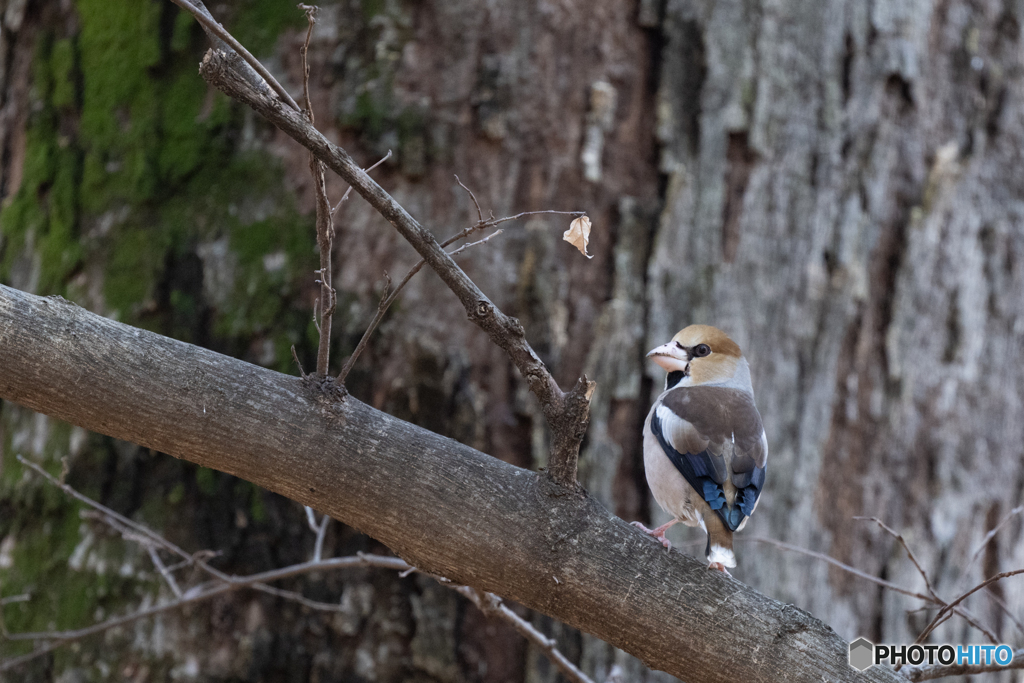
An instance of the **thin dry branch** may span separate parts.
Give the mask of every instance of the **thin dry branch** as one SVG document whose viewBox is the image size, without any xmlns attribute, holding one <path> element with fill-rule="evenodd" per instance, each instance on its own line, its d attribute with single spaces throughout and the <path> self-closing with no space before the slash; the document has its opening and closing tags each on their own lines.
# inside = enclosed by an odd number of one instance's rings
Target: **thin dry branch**
<svg viewBox="0 0 1024 683">
<path fill-rule="evenodd" d="M 459 185 L 470 195 L 476 209 L 478 217 L 478 223 L 483 223 L 484 219 L 481 207 L 474 193 L 459 179 L 458 175 L 454 176 Z"/>
<path fill-rule="evenodd" d="M 853 575 L 871 582 L 890 590 L 931 603 L 933 599 L 928 595 L 907 589 L 903 587 L 865 572 L 842 562 L 826 554 L 797 546 L 773 539 L 760 537 L 746 536 L 737 536 L 735 540 L 743 542 L 755 542 L 774 546 L 784 550 L 798 553 L 821 560 Z"/>
<path fill-rule="evenodd" d="M 376 313 L 362 336 L 355 349 L 346 362 L 336 380 L 337 384 L 344 384 L 356 361 L 364 350 L 370 338 L 381 322 L 386 312 L 406 285 L 422 268 L 427 260 L 421 259 L 406 275 L 390 295 L 386 286 Z M 584 212 L 568 212 L 551 210 L 524 212 L 519 214 L 498 219 L 483 220 L 481 210 L 473 193 L 455 176 L 460 185 L 472 196 L 481 220 L 444 241 L 440 245 L 442 249 L 478 231 L 527 216 L 543 214 L 582 215 Z M 503 230 L 498 230 L 485 238 L 465 245 L 448 253 L 453 257 L 469 247 L 481 244 L 500 234 Z M 385 273 L 388 286 L 392 282 Z"/>
<path fill-rule="evenodd" d="M 90 499 L 52 475 L 37 464 L 30 461 L 19 454 L 15 456 L 18 462 L 34 471 L 55 486 L 61 489 L 64 493 L 97 510 L 107 517 L 140 534 L 151 542 L 155 543 L 180 557 L 190 565 L 197 561 L 195 556 L 185 551 L 159 534 L 139 523 L 133 521 L 96 501 Z"/>
<path fill-rule="evenodd" d="M 567 680 L 577 683 L 593 683 L 592 679 L 587 676 L 555 647 L 556 642 L 542 633 L 508 607 L 500 598 L 492 593 L 482 592 L 467 586 L 457 586 L 453 589 L 474 603 L 485 615 L 497 617 L 508 623 L 527 640 L 535 645 L 551 661 Z"/>
<path fill-rule="evenodd" d="M 967 664 L 959 665 L 909 665 L 901 669 L 900 674 L 904 676 L 911 681 L 923 681 L 952 676 L 967 676 L 1014 669 L 1024 669 L 1024 649 L 1018 649 L 1013 654 L 1011 663 L 1005 666 L 997 665 L 971 665 Z"/>
<path fill-rule="evenodd" d="M 402 579 L 420 570 L 399 558 L 360 553 L 352 557 L 323 560 L 321 556 L 324 536 L 330 517 L 326 515 L 317 524 L 313 509 L 304 505 L 307 522 L 317 537 L 312 561 L 245 577 L 227 577 L 220 573 L 217 583 L 200 584 L 183 593 L 170 572 L 159 558 L 156 546 L 171 546 L 170 542 L 155 532 L 144 535 L 135 533 L 113 516 L 100 512 L 92 516 L 110 525 L 127 539 L 145 545 L 153 563 L 174 593 L 176 599 L 135 613 L 112 618 L 86 628 L 64 631 L 34 632 L 11 634 L 4 629 L 0 630 L 3 639 L 14 641 L 46 641 L 43 646 L 25 655 L 0 661 L 0 672 L 9 671 L 62 645 L 150 616 L 206 600 L 233 590 L 248 588 L 288 600 L 319 611 L 341 612 L 344 606 L 310 599 L 300 593 L 270 586 L 268 582 L 312 572 L 354 567 L 376 567 L 398 570 Z M 507 607 L 498 596 L 466 586 L 454 585 L 446 578 L 422 572 L 466 597 L 489 616 L 495 616 L 509 623 L 529 641 L 535 644 L 563 674 L 567 679 L 576 683 L 594 683 L 555 647 L 555 643 Z M 107 509 L 100 504 L 53 477 L 33 463 L 23 460 L 19 455 L 19 460 L 65 492 L 98 511 Z M 30 596 L 26 594 L 0 599 L 0 606 L 29 600 Z M 153 538 L 154 534 L 161 540 L 158 544 Z M 205 570 L 210 568 L 204 563 L 199 563 Z M 181 563 L 174 568 L 184 567 L 187 563 Z"/>
<path fill-rule="evenodd" d="M 308 506 L 304 506 L 308 524 L 310 528 L 316 536 L 315 537 L 314 550 L 312 560 L 315 561 L 322 559 L 322 551 L 328 525 L 331 520 L 330 516 L 325 514 L 318 524 L 315 519 L 315 513 L 312 508 Z"/>
<path fill-rule="evenodd" d="M 348 358 L 336 380 L 337 384 L 344 384 L 356 361 L 364 350 L 370 338 L 379 325 L 387 311 L 397 298 L 399 293 L 406 285 L 421 269 L 425 263 L 422 259 L 410 270 L 395 289 L 389 293 L 391 278 L 385 273 L 386 283 L 376 313 L 364 332 L 352 354 Z M 500 234 L 503 230 L 497 230 L 496 232 L 478 241 L 466 244 L 449 253 L 453 257 L 468 248 L 486 242 Z M 441 246 L 445 246 L 465 235 L 461 234 L 444 242 Z"/>
<path fill-rule="evenodd" d="M 336 295 L 332 285 L 333 273 L 332 259 L 334 227 L 332 221 L 333 214 L 326 193 L 325 166 L 314 154 L 309 153 L 309 163 L 315 195 L 316 217 L 316 233 L 320 259 L 319 279 L 320 293 L 318 298 L 320 321 L 317 327 L 319 338 L 316 373 L 319 378 L 326 377 L 329 365 L 330 348 L 333 314 L 336 307 Z M 309 93 L 309 76 L 308 49 L 319 8 L 299 3 L 298 7 L 305 12 L 308 23 L 307 33 L 303 45 L 300 49 L 303 75 L 303 94 L 306 117 L 310 125 L 314 124 L 315 118 Z M 316 318 L 316 310 L 314 310 L 314 322 Z"/>
<path fill-rule="evenodd" d="M 170 0 L 175 4 L 194 16 L 210 36 L 212 40 L 218 39 L 227 45 L 253 69 L 279 96 L 295 110 L 299 111 L 299 106 L 290 95 L 264 66 L 239 42 L 217 22 L 213 18 L 202 2 L 192 2 L 188 0 Z"/>
<path fill-rule="evenodd" d="M 329 141 L 298 112 L 283 106 L 239 72 L 226 49 L 212 49 L 206 54 L 199 69 L 203 78 L 229 96 L 252 107 L 259 114 L 305 147 L 347 182 L 396 228 L 460 300 L 467 314 L 514 363 L 539 401 L 552 435 L 552 444 L 548 472 L 553 480 L 564 487 L 579 489 L 576 478 L 579 447 L 589 421 L 589 399 L 595 386 L 583 376 L 569 392 L 563 392 L 544 364 L 527 341 L 524 328 L 517 319 L 503 313 L 458 266 L 436 241 L 431 233 L 422 226 L 396 201 L 365 173 L 345 150 Z"/>
<path fill-rule="evenodd" d="M 909 558 L 923 579 L 927 589 L 932 597 L 932 602 L 942 608 L 931 625 L 931 630 L 950 618 L 954 612 L 987 637 L 991 643 L 997 644 L 998 640 L 992 630 L 985 627 L 964 608 L 957 607 L 951 611 L 946 612 L 944 618 L 942 615 L 948 604 L 936 594 L 926 573 L 903 537 L 885 524 L 879 519 L 875 517 L 866 517 L 856 516 L 852 518 L 859 521 L 872 521 L 898 541 L 907 553 Z M 926 634 L 922 634 L 915 642 L 921 642 Z M 901 665 L 897 667 L 897 672 L 900 668 Z"/>
<path fill-rule="evenodd" d="M 399 569 L 407 568 L 408 564 L 398 558 L 360 555 L 355 557 L 335 558 L 318 562 L 308 562 L 243 577 L 231 577 L 191 588 L 180 598 L 101 622 L 84 628 L 61 631 L 6 633 L 3 638 L 12 641 L 48 641 L 42 646 L 25 655 L 0 661 L 0 672 L 10 671 L 65 644 L 75 641 L 152 616 L 201 602 L 226 593 L 246 588 L 259 590 L 291 599 L 295 599 L 290 594 L 266 585 L 267 583 L 316 571 L 327 571 L 355 567 L 381 567 Z M 304 598 L 304 604 L 315 607 L 318 603 Z"/>
<path fill-rule="evenodd" d="M 828 555 L 776 540 L 762 537 L 737 537 L 737 540 L 742 541 L 762 543 L 774 546 L 784 550 L 795 552 L 824 561 L 848 573 L 876 584 L 885 588 L 926 602 L 939 608 L 947 607 L 947 603 L 933 594 L 929 595 L 910 590 L 891 582 L 872 575 L 842 562 Z M 988 629 L 979 623 L 976 618 L 965 610 L 957 607 L 954 612 L 987 637 L 993 643 L 997 642 L 995 635 Z M 945 616 L 946 620 L 951 616 L 951 612 Z"/>
<path fill-rule="evenodd" d="M 183 594 L 172 574 L 163 563 L 159 556 L 157 549 L 151 545 L 147 545 L 146 548 L 153 564 L 164 579 L 168 586 L 177 598 L 181 598 Z"/>
<path fill-rule="evenodd" d="M 339 201 L 331 211 L 332 216 L 339 210 L 344 202 L 347 201 L 352 191 L 352 187 L 349 186 Z M 386 155 L 369 167 L 363 170 L 367 173 L 375 169 L 387 160 L 392 156 L 392 150 L 389 149 Z"/>
<path fill-rule="evenodd" d="M 909 558 L 923 579 L 927 590 L 936 603 L 946 604 L 938 596 L 935 592 L 928 576 L 902 535 L 893 530 L 876 517 L 853 516 L 853 519 L 860 521 L 872 521 L 898 541 L 902 546 L 906 552 Z"/>
<path fill-rule="evenodd" d="M 921 643 L 944 619 L 953 610 L 971 595 L 982 589 L 987 587 L 1005 578 L 1017 575 L 1024 574 L 1024 568 L 1000 573 L 993 576 L 967 591 L 954 600 L 943 606 L 930 624 L 922 632 L 915 641 L 915 643 Z"/>
<path fill-rule="evenodd" d="M 964 570 L 964 575 L 967 575 L 967 570 L 979 557 L 989 542 L 991 542 L 1001 529 L 1014 517 L 1024 513 L 1024 506 L 1017 506 L 1010 511 L 996 526 L 988 532 L 983 540 L 972 555 Z"/>
</svg>

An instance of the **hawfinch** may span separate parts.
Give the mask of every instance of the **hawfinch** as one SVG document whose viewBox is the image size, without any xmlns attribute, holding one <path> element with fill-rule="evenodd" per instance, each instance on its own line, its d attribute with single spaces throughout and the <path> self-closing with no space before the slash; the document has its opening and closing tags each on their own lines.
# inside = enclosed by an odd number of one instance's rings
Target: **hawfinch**
<svg viewBox="0 0 1024 683">
<path fill-rule="evenodd" d="M 767 444 L 762 422 L 754 401 L 749 368 L 737 344 L 718 328 L 694 324 L 677 333 L 670 342 L 651 350 L 647 355 L 668 372 L 665 389 L 655 402 L 644 425 L 644 460 L 647 480 L 657 503 L 675 519 L 652 531 L 636 521 L 635 525 L 672 548 L 664 532 L 676 522 L 703 527 L 708 537 L 705 553 L 710 567 L 728 573 L 726 567 L 737 566 L 732 547 L 732 533 L 742 528 L 755 508 L 765 480 Z"/>
</svg>

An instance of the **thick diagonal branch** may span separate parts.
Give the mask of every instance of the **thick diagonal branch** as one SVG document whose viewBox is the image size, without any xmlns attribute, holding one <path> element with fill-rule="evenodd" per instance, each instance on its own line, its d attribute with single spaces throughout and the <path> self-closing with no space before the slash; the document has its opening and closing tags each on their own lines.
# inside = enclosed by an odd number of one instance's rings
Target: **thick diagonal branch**
<svg viewBox="0 0 1024 683">
<path fill-rule="evenodd" d="M 210 84 L 251 108 L 302 145 L 349 184 L 397 229 L 460 300 L 469 318 L 488 334 L 489 338 L 507 354 L 526 380 L 530 389 L 538 399 L 552 433 L 553 446 L 549 461 L 550 475 L 560 484 L 575 488 L 579 445 L 589 419 L 589 396 L 593 385 L 582 378 L 568 394 L 562 391 L 544 364 L 527 342 L 523 325 L 515 318 L 504 314 L 479 288 L 441 247 L 430 232 L 421 225 L 392 197 L 367 175 L 345 150 L 329 141 L 299 112 L 287 106 L 265 86 L 248 78 L 237 66 L 238 61 L 222 50 L 214 49 L 208 51 L 200 67 L 200 73 Z"/>
<path fill-rule="evenodd" d="M 678 553 L 668 553 L 585 495 L 556 495 L 565 490 L 547 479 L 390 416 L 351 398 L 333 403 L 306 382 L 98 316 L 56 297 L 42 298 L 0 286 L 0 397 L 77 425 L 244 478 L 370 534 L 422 570 L 514 600 L 591 633 L 690 683 L 763 680 L 898 681 L 896 673 L 877 666 L 860 675 L 847 664 L 848 644 L 810 614 L 771 599 Z"/>
</svg>

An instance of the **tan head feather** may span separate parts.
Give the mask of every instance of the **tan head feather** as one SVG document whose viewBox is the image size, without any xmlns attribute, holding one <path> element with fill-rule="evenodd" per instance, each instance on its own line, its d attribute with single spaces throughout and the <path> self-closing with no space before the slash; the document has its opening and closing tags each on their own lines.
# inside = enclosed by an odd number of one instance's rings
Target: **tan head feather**
<svg viewBox="0 0 1024 683">
<path fill-rule="evenodd" d="M 695 324 L 687 327 L 676 334 L 672 339 L 686 347 L 692 347 L 702 343 L 707 344 L 714 354 L 720 354 L 737 358 L 743 356 L 740 348 L 724 331 L 712 326 Z"/>
<path fill-rule="evenodd" d="M 725 333 L 717 328 L 706 325 L 690 325 L 682 330 L 673 337 L 673 341 L 689 349 L 705 343 L 711 349 L 711 353 L 705 357 L 693 357 L 690 362 L 690 375 L 694 386 L 714 382 L 719 382 L 733 377 L 736 372 L 742 353 L 738 345 Z"/>
</svg>

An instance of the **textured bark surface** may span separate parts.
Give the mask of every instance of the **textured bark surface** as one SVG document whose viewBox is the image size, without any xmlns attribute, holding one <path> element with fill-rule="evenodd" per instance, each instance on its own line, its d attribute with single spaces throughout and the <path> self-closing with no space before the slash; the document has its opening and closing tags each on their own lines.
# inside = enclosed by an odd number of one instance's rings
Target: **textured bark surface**
<svg viewBox="0 0 1024 683">
<path fill-rule="evenodd" d="M 1020 173 L 1024 140 L 1024 5 L 1018 0 L 644 0 L 639 2 L 325 2 L 311 48 L 313 101 L 321 129 L 366 167 L 392 149 L 396 155 L 373 176 L 439 241 L 477 220 L 455 172 L 497 216 L 538 209 L 587 210 L 594 222 L 591 262 L 559 240 L 567 220 L 533 217 L 460 257 L 459 265 L 502 310 L 521 319 L 530 343 L 564 388 L 583 374 L 598 382 L 579 465 L 581 481 L 592 497 L 626 521 L 660 515 L 644 484 L 638 433 L 661 376 L 642 355 L 688 323 L 712 323 L 729 331 L 748 356 L 770 447 L 768 484 L 757 513 L 739 539 L 737 578 L 765 594 L 810 611 L 845 637 L 909 643 L 929 619 L 916 603 L 801 556 L 741 540 L 744 535 L 768 536 L 823 552 L 918 591 L 924 585 L 893 540 L 853 515 L 876 515 L 907 537 L 947 600 L 992 573 L 1024 566 L 1024 524 L 1015 516 L 971 562 L 986 533 L 1024 500 L 1024 182 Z M 0 281 L 26 291 L 61 294 L 90 310 L 278 370 L 295 374 L 288 347 L 294 343 L 307 370 L 315 357 L 313 196 L 304 149 L 205 87 L 195 70 L 208 43 L 168 2 L 0 1 Z M 29 606 L 5 606 L 8 625 L 76 627 L 160 591 L 146 564 L 25 479 L 12 455 L 23 452 L 58 471 L 60 456 L 70 454 L 70 482 L 127 514 L 163 529 L 184 547 L 222 549 L 224 566 L 241 574 L 308 558 L 313 539 L 294 503 L 136 446 L 97 437 L 5 402 L 0 413 L 0 573 L 6 594 L 40 580 L 69 587 Z M 239 597 L 60 655 L 26 674 L 31 681 L 78 675 L 99 680 L 104 657 L 139 679 L 188 678 L 194 666 L 212 680 L 335 679 L 548 682 L 556 676 L 541 655 L 446 592 L 417 579 L 364 572 L 302 580 L 291 587 L 347 606 L 333 619 L 266 598 Z M 412 281 L 349 379 L 349 389 L 368 405 L 529 470 L 545 467 L 550 437 L 525 381 L 435 276 L 425 271 Z M 339 213 L 335 250 L 335 374 L 376 309 L 385 271 L 399 278 L 419 257 L 365 202 L 353 197 Z M 302 14 L 254 0 L 236 0 L 211 9 L 297 95 Z M 539 616 L 536 621 L 599 681 L 618 665 L 625 681 L 663 678 L 610 646 Z M 991 597 L 979 594 L 966 603 L 1004 641 L 1019 647 L 1021 635 Z M 326 544 L 333 555 L 381 548 L 338 524 Z M 956 618 L 937 630 L 932 642 L 984 642 Z M 1012 578 L 994 592 L 1013 615 L 1024 613 L 1022 581 Z M 103 565 L 130 567 L 128 579 L 99 573 Z M 328 195 L 337 202 L 346 186 L 331 174 Z M 699 536 L 673 530 L 678 546 Z"/>
</svg>

